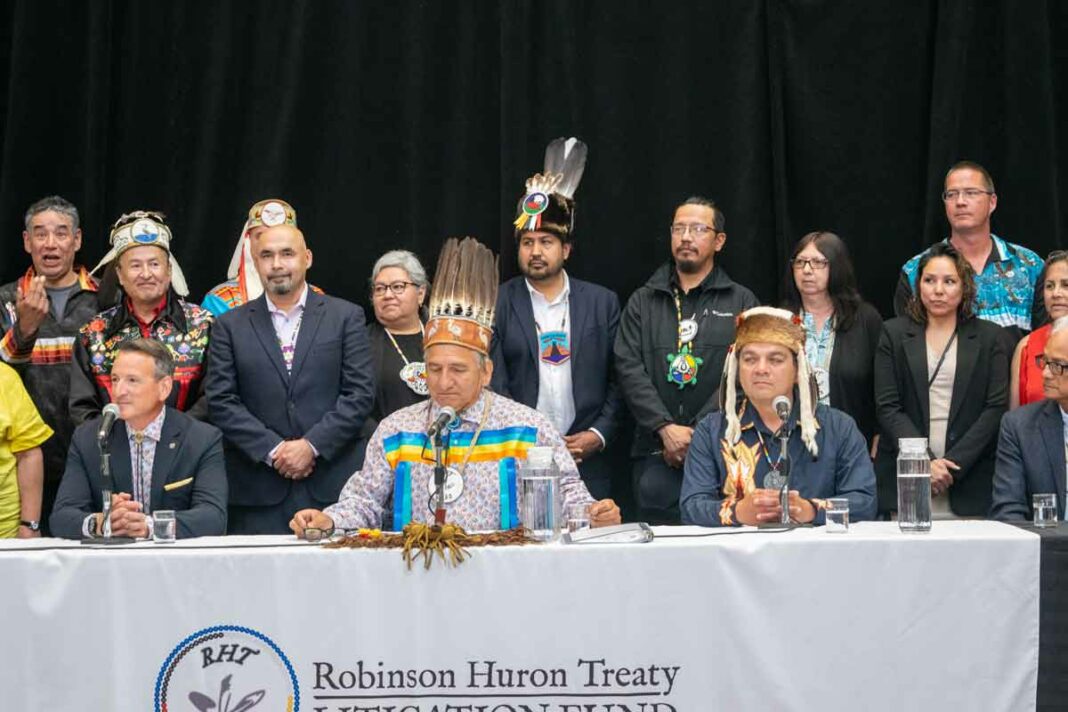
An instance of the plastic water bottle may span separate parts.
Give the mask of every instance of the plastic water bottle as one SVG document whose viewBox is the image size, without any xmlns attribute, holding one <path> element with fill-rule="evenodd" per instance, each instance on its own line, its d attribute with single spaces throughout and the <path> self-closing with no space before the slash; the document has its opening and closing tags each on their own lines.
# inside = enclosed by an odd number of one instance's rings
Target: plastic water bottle
<svg viewBox="0 0 1068 712">
<path fill-rule="evenodd" d="M 899 442 L 899 453 L 897 459 L 898 518 L 899 529 L 904 532 L 926 532 L 931 530 L 931 471 L 926 438 L 901 438 Z"/>
<path fill-rule="evenodd" d="M 530 531 L 534 538 L 544 541 L 551 541 L 560 538 L 562 521 L 562 493 L 560 487 L 560 472 L 553 457 L 553 449 L 549 447 L 532 447 L 527 452 L 527 458 L 519 473 L 520 501 L 520 518 L 523 526 Z"/>
</svg>

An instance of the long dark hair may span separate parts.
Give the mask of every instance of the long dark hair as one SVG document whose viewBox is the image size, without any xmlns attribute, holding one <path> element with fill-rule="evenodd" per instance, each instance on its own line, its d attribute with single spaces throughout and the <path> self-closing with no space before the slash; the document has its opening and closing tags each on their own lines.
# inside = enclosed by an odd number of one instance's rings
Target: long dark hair
<svg viewBox="0 0 1068 712">
<path fill-rule="evenodd" d="M 855 275 L 848 249 L 840 237 L 830 231 L 813 231 L 803 236 L 797 243 L 791 252 L 784 281 L 784 308 L 799 314 L 803 304 L 794 278 L 793 259 L 811 243 L 828 261 L 829 276 L 827 288 L 835 310 L 835 331 L 846 331 L 851 327 L 862 300 L 856 285 Z"/>
<path fill-rule="evenodd" d="M 972 318 L 974 314 L 974 304 L 977 292 L 974 271 L 967 259 L 948 242 L 939 242 L 934 245 L 920 258 L 913 286 L 913 293 L 907 305 L 907 315 L 920 324 L 927 324 L 927 313 L 920 296 L 920 286 L 925 268 L 932 259 L 942 257 L 950 259 L 954 264 L 962 286 L 961 301 L 957 309 L 958 319 L 962 322 Z"/>
</svg>

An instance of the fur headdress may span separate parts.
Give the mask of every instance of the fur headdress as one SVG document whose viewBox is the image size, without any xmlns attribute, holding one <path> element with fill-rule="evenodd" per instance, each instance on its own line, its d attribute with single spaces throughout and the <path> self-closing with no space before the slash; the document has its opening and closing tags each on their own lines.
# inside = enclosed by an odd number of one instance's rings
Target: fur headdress
<svg viewBox="0 0 1068 712">
<path fill-rule="evenodd" d="M 462 346 L 488 356 L 493 332 L 494 315 L 499 281 L 497 258 L 492 251 L 472 237 L 461 239 L 451 238 L 447 240 L 439 256 L 429 303 L 429 319 L 426 325 L 423 344 L 425 349 L 436 344 L 450 344 Z"/>
<path fill-rule="evenodd" d="M 247 301 L 252 301 L 262 295 L 264 290 L 251 251 L 250 231 L 254 228 L 260 226 L 270 227 L 285 224 L 297 227 L 296 212 L 289 203 L 280 199 L 266 199 L 255 203 L 250 209 L 240 237 L 227 270 L 227 279 L 238 280 L 241 289 Z"/>
<path fill-rule="evenodd" d="M 177 294 L 183 297 L 188 296 L 188 287 L 183 273 L 170 248 L 172 233 L 164 221 L 166 216 L 156 211 L 136 211 L 122 216 L 112 226 L 109 240 L 112 247 L 91 272 L 95 273 L 106 265 L 116 260 L 128 249 L 141 246 L 157 246 L 168 253 L 171 270 L 171 285 Z"/>
<path fill-rule="evenodd" d="M 736 404 L 737 395 L 736 391 L 738 360 L 738 354 L 744 346 L 754 343 L 770 343 L 786 347 L 796 355 L 800 413 L 801 438 L 812 456 L 819 455 L 815 437 L 818 426 L 815 417 L 815 401 L 812 379 L 804 348 L 805 333 L 798 316 L 786 310 L 768 307 L 756 307 L 738 315 L 735 339 L 726 358 L 720 390 L 721 396 L 721 406 L 727 425 L 725 436 L 728 442 L 733 445 L 741 438 L 741 426 Z"/>
<path fill-rule="evenodd" d="M 573 238 L 575 205 L 574 194 L 581 181 L 587 157 L 587 146 L 576 138 L 565 139 L 561 137 L 551 142 L 546 149 L 543 173 L 536 174 L 527 179 L 525 191 L 517 206 L 517 216 L 514 224 L 516 238 L 524 231 L 543 231 L 554 235 L 564 242 L 570 242 Z"/>
</svg>

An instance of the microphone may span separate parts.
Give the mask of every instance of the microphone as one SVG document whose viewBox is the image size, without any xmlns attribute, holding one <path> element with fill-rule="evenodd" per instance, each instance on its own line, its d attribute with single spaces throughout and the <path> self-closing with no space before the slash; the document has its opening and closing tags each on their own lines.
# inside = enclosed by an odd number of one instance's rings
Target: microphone
<svg viewBox="0 0 1068 712">
<path fill-rule="evenodd" d="M 788 420 L 792 407 L 791 400 L 785 396 L 781 395 L 775 397 L 772 403 L 778 417 L 784 422 Z"/>
<path fill-rule="evenodd" d="M 456 411 L 452 407 L 445 406 L 441 410 L 438 416 L 430 426 L 427 432 L 427 437 L 430 438 L 440 435 L 441 431 L 453 420 L 457 417 Z"/>
<path fill-rule="evenodd" d="M 105 443 L 116 420 L 120 418 L 120 409 L 115 403 L 108 403 L 103 409 L 101 422 L 98 432 L 98 443 Z"/>
</svg>

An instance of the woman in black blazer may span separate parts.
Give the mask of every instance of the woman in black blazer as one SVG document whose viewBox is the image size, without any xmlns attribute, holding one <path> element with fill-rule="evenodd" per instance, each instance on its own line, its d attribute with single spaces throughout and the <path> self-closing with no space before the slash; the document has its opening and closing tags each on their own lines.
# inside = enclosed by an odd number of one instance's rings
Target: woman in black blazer
<svg viewBox="0 0 1068 712">
<path fill-rule="evenodd" d="M 938 519 L 939 503 L 945 503 L 942 517 L 986 516 L 990 506 L 999 422 L 1007 407 L 1008 359 L 1001 327 L 973 316 L 975 293 L 974 274 L 969 264 L 953 247 L 940 242 L 921 259 L 907 315 L 886 321 L 875 358 L 875 401 L 881 436 L 876 463 L 880 512 L 896 510 L 896 462 L 898 438 L 928 437 L 931 456 L 933 511 Z"/>
<path fill-rule="evenodd" d="M 853 267 L 845 243 L 834 232 L 818 231 L 808 233 L 798 241 L 791 254 L 784 282 L 784 307 L 800 315 L 806 334 L 806 352 L 820 391 L 820 401 L 845 412 L 853 418 L 870 446 L 876 433 L 875 407 L 872 399 L 874 354 L 882 327 L 882 319 L 876 310 L 861 298 L 856 286 Z"/>
</svg>

